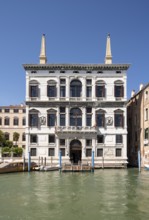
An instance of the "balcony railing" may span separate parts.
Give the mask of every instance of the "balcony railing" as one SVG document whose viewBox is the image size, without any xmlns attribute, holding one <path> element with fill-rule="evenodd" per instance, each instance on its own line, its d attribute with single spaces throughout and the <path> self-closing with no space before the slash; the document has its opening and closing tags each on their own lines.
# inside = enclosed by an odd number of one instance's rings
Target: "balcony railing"
<svg viewBox="0 0 149 220">
<path fill-rule="evenodd" d="M 96 132 L 96 128 L 95 127 L 87 126 L 82 126 L 84 127 L 80 126 L 60 126 L 59 128 L 59 126 L 54 129 L 58 132 Z"/>
</svg>

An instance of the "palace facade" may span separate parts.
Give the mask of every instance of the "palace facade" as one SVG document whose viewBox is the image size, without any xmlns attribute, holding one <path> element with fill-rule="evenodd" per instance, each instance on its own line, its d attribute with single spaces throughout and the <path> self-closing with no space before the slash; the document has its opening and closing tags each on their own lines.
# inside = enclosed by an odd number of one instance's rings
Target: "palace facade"
<svg viewBox="0 0 149 220">
<path fill-rule="evenodd" d="M 127 97 L 127 71 L 130 64 L 112 64 L 112 60 L 110 40 L 110 35 L 108 35 L 107 40 L 105 62 L 104 64 L 47 64 L 45 36 L 43 34 L 41 43 L 40 64 L 23 64 L 26 74 L 26 157 L 28 157 L 28 152 L 30 152 L 32 160 L 36 161 L 41 157 L 46 158 L 47 162 L 52 160 L 54 163 L 58 163 L 59 155 L 60 150 L 62 154 L 62 163 L 68 163 L 91 162 L 92 151 L 94 151 L 95 159 L 95 166 L 107 166 L 111 167 L 127 165 L 127 111 L 126 107 Z"/>
</svg>

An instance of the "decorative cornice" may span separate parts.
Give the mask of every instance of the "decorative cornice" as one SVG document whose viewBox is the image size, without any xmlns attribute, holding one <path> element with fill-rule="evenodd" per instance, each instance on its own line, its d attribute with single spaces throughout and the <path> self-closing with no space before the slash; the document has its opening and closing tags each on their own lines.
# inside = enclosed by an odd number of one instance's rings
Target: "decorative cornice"
<svg viewBox="0 0 149 220">
<path fill-rule="evenodd" d="M 24 69 L 27 70 L 86 70 L 94 71 L 107 70 L 127 70 L 130 66 L 130 64 L 23 64 Z"/>
</svg>

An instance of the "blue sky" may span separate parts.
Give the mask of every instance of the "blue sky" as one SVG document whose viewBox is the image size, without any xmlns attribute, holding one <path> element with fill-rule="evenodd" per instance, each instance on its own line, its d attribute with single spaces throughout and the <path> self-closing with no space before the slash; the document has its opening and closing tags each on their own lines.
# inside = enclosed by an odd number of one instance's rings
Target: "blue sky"
<svg viewBox="0 0 149 220">
<path fill-rule="evenodd" d="M 132 88 L 138 91 L 140 83 L 147 84 L 149 81 L 149 73 L 148 69 L 149 57 L 149 0 L 10 0 L 0 0 L 0 89 L 0 105 L 19 104 L 25 102 L 25 72 L 21 64 L 39 63 L 39 58 L 41 39 L 42 33 L 46 34 L 47 55 L 48 63 L 104 63 L 106 42 L 107 33 L 111 34 L 111 45 L 112 49 L 113 63 L 130 63 L 131 66 L 128 72 L 128 99 L 130 96 Z"/>
</svg>

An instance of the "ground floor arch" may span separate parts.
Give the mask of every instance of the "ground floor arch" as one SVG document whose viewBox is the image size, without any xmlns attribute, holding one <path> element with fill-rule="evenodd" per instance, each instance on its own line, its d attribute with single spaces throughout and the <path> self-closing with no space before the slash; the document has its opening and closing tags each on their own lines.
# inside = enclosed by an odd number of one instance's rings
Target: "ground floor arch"
<svg viewBox="0 0 149 220">
<path fill-rule="evenodd" d="M 70 144 L 70 161 L 75 164 L 77 164 L 81 161 L 82 155 L 82 145 L 80 141 L 75 139 L 71 141 Z"/>
</svg>

